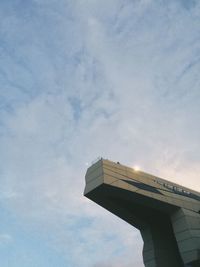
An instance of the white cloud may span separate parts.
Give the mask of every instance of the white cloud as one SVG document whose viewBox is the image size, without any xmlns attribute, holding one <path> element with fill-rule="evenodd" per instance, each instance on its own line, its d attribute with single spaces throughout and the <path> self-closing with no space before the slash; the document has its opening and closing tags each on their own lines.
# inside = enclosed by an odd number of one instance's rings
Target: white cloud
<svg viewBox="0 0 200 267">
<path fill-rule="evenodd" d="M 13 240 L 12 236 L 6 233 L 1 233 L 0 236 L 0 245 L 6 245 L 12 242 Z"/>
<path fill-rule="evenodd" d="M 141 248 L 142 242 L 137 231 L 93 203 L 86 201 L 82 195 L 84 187 L 85 163 L 90 162 L 99 155 L 128 165 L 139 164 L 144 171 L 151 172 L 195 189 L 200 190 L 200 184 L 198 179 L 199 167 L 199 139 L 200 129 L 198 125 L 199 117 L 199 21 L 199 4 L 189 9 L 181 8 L 179 1 L 158 2 L 149 1 L 115 1 L 74 1 L 72 5 L 69 1 L 54 2 L 34 1 L 33 7 L 22 14 L 12 12 L 4 21 L 4 33 L 7 49 L 4 53 L 4 66 L 14 66 L 6 73 L 1 65 L 3 85 L 5 85 L 3 107 L 1 146 L 1 183 L 2 193 L 0 198 L 3 205 L 31 227 L 36 228 L 39 234 L 49 237 L 50 245 L 61 251 L 69 257 L 74 266 L 84 266 L 127 267 L 138 259 L 137 266 L 142 266 Z M 23 20 L 28 14 L 32 19 Z M 14 30 L 9 33 L 10 24 Z M 14 89 L 8 93 L 7 87 Z M 16 45 L 12 46 L 14 40 Z M 102 262 L 103 257 L 107 258 Z"/>
</svg>

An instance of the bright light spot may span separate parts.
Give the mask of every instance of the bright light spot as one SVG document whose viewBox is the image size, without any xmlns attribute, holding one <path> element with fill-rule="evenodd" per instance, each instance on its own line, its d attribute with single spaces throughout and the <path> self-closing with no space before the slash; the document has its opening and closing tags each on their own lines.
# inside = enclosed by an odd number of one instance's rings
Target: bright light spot
<svg viewBox="0 0 200 267">
<path fill-rule="evenodd" d="M 138 166 L 133 166 L 134 171 L 140 171 L 140 167 Z"/>
</svg>

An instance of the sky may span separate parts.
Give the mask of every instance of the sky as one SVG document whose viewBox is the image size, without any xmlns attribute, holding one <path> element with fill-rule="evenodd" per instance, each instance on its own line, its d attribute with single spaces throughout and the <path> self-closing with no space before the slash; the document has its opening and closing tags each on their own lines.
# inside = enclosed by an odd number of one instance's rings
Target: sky
<svg viewBox="0 0 200 267">
<path fill-rule="evenodd" d="M 143 267 L 142 254 L 143 243 L 139 231 L 83 196 L 86 170 L 98 156 L 130 166 L 139 165 L 142 170 L 193 189 L 200 191 L 200 139 L 200 2 L 192 0 L 52 0 L 0 0 L 0 175 L 0 256 L 1 266 L 10 267 Z"/>
</svg>

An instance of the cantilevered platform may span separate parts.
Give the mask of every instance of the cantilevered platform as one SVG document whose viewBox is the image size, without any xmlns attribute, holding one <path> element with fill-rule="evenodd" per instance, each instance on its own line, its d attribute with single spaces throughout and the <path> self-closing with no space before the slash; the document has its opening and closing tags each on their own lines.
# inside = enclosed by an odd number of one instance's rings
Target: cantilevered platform
<svg viewBox="0 0 200 267">
<path fill-rule="evenodd" d="M 125 166 L 108 160 L 101 159 L 88 168 L 86 175 L 86 185 L 84 195 L 140 230 L 144 242 L 143 255 L 144 263 L 146 267 L 200 267 L 200 193 L 176 184 L 154 176 Z"/>
</svg>

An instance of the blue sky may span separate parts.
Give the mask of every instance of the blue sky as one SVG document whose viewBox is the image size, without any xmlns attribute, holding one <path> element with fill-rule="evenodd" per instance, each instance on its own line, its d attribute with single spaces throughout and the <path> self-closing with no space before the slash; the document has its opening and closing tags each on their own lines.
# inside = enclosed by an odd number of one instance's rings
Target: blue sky
<svg viewBox="0 0 200 267">
<path fill-rule="evenodd" d="M 123 163 L 130 166 L 139 165 L 143 170 L 200 191 L 200 145 L 199 141 L 200 131 L 200 6 L 199 1 L 175 0 L 83 0 L 0 0 L 0 192 L 0 251 L 1 265 L 5 267 L 63 267 L 143 267 L 142 258 L 142 242 L 139 232 L 113 215 L 83 197 L 84 177 L 88 165 L 99 156 Z"/>
</svg>

